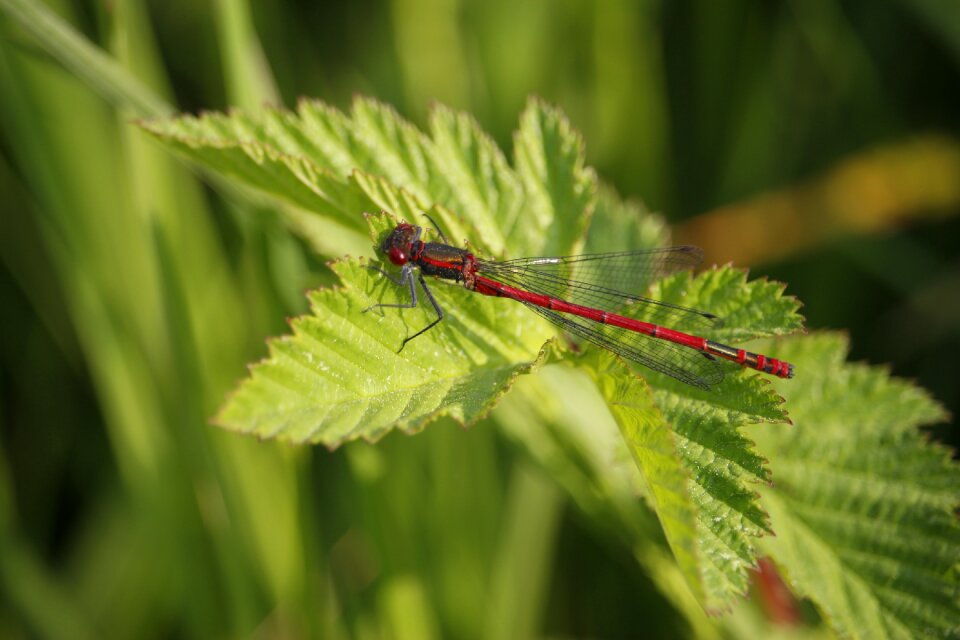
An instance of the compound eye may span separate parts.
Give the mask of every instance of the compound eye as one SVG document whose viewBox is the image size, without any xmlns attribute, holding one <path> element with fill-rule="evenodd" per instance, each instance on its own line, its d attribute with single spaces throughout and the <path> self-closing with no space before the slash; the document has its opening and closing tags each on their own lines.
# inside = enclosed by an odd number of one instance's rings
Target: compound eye
<svg viewBox="0 0 960 640">
<path fill-rule="evenodd" d="M 406 253 L 400 248 L 395 246 L 388 249 L 388 258 L 394 265 L 401 266 L 409 262 Z"/>
</svg>

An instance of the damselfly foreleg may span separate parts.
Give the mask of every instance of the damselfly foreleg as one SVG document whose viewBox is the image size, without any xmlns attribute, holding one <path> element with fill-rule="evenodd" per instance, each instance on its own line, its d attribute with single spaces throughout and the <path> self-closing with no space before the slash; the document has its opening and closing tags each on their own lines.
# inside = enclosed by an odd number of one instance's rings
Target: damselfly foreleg
<svg viewBox="0 0 960 640">
<path fill-rule="evenodd" d="M 384 307 L 393 308 L 415 308 L 418 304 L 413 275 L 414 270 L 412 265 L 404 265 L 401 271 L 401 277 L 398 279 L 386 271 L 379 267 L 374 265 L 369 265 L 370 269 L 378 271 L 396 285 L 400 287 L 409 286 L 409 292 L 411 301 L 407 303 L 377 303 L 363 309 L 362 313 L 366 313 L 372 309 Z"/>
<path fill-rule="evenodd" d="M 397 286 L 409 288 L 410 301 L 406 303 L 378 303 L 370 306 L 363 310 L 363 313 L 375 308 L 385 307 L 392 308 L 414 308 L 419 305 L 414 278 L 414 267 L 409 263 L 402 268 L 400 279 L 396 278 L 384 270 L 372 265 L 370 268 L 377 270 Z M 437 318 L 425 327 L 414 334 L 404 339 L 398 352 L 402 351 L 406 344 L 413 339 L 421 335 L 436 325 L 444 318 L 444 314 L 425 281 L 422 274 L 418 274 L 418 280 L 431 305 L 437 314 Z"/>
</svg>

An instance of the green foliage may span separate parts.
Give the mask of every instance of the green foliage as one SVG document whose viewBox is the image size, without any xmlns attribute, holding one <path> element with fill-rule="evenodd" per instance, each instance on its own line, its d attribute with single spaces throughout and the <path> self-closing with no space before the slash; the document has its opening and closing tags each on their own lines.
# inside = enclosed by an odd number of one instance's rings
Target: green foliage
<svg viewBox="0 0 960 640">
<path fill-rule="evenodd" d="M 769 472 L 748 441 L 738 433 L 738 428 L 750 423 L 787 421 L 787 414 L 769 383 L 755 375 L 731 375 L 713 391 L 696 390 L 663 375 L 647 374 L 653 388 L 649 388 L 620 361 L 609 358 L 594 368 L 594 378 L 609 406 L 648 486 L 648 493 L 662 523 L 668 541 L 692 588 L 708 610 L 717 611 L 729 606 L 731 597 L 745 591 L 748 585 L 747 569 L 755 562 L 754 538 L 771 531 L 750 483 L 769 480 Z M 655 287 L 655 295 L 668 302 L 708 308 L 711 301 L 742 323 L 732 331 L 776 332 L 782 328 L 768 322 L 779 317 L 798 327 L 795 301 L 780 296 L 780 286 L 760 281 L 748 284 L 743 274 L 727 268 L 708 271 L 693 279 L 685 273 L 665 280 Z"/>
<path fill-rule="evenodd" d="M 347 114 L 307 100 L 292 113 L 257 106 L 311 93 L 344 105 L 358 89 L 397 99 L 402 112 L 416 115 L 434 98 L 469 107 L 505 142 L 526 94 L 533 91 L 566 105 L 587 133 L 597 165 L 677 218 L 809 177 L 810 166 L 829 166 L 842 153 L 904 134 L 889 127 L 950 106 L 898 77 L 871 42 L 904 42 L 890 61 L 927 70 L 931 88 L 954 68 L 928 52 L 958 51 L 946 3 L 907 3 L 946 46 L 919 46 L 921 26 L 898 35 L 895 6 L 836 11 L 819 2 L 773 13 L 740 6 L 691 12 L 670 5 L 477 3 L 452 13 L 430 3 L 395 5 L 386 29 L 373 6 L 348 5 L 297 32 L 293 5 L 252 8 L 242 1 L 147 13 L 142 3 L 0 1 L 0 95 L 4 333 L 2 374 L 5 403 L 0 471 L 0 635 L 51 637 L 233 636 L 514 638 L 547 635 L 748 637 L 810 637 L 810 626 L 775 630 L 752 599 L 721 619 L 703 616 L 733 602 L 755 552 L 771 555 L 796 593 L 809 597 L 835 632 L 852 637 L 949 636 L 957 631 L 957 467 L 916 428 L 944 417 L 941 409 L 913 386 L 866 367 L 846 365 L 843 339 L 819 335 L 759 344 L 753 348 L 795 361 L 801 376 L 781 383 L 750 373 L 732 376 L 716 394 L 703 394 L 596 353 L 546 366 L 550 329 L 519 305 L 437 285 L 449 322 L 396 355 L 400 340 L 429 319 L 426 309 L 359 313 L 361 306 L 401 294 L 355 259 L 332 265 L 343 286 L 309 293 L 314 310 L 298 318 L 223 409 L 222 420 L 241 430 L 334 444 L 400 427 L 413 431 L 440 414 L 471 422 L 499 403 L 482 426 L 464 433 L 445 419 L 416 437 L 354 443 L 334 453 L 242 438 L 208 425 L 209 416 L 282 316 L 303 313 L 302 287 L 322 281 L 300 243 L 253 204 L 256 191 L 317 254 L 371 255 L 370 240 L 393 222 L 357 213 L 384 209 L 410 220 L 427 210 L 457 243 L 468 238 L 486 256 L 632 249 L 665 244 L 664 222 L 600 185 L 584 165 L 582 143 L 561 114 L 538 103 L 525 110 L 508 158 L 469 116 L 437 106 L 420 132 L 381 104 L 359 98 Z M 727 320 L 714 335 L 729 342 L 793 331 L 799 319 L 778 286 L 722 269 L 663 282 L 653 294 L 709 309 Z M 799 259 L 793 277 L 838 285 L 808 289 L 808 296 L 844 292 L 810 305 L 837 327 L 877 322 L 849 292 L 872 296 L 819 255 Z M 870 275 L 918 314 L 947 318 L 915 344 L 951 344 L 945 295 L 907 296 L 929 270 L 904 270 L 880 241 Z M 174 111 L 172 95 L 194 105 L 242 104 L 254 111 L 148 123 L 157 135 L 219 176 L 220 201 L 128 123 Z M 842 180 L 830 188 L 868 223 L 873 212 L 911 208 L 867 179 L 871 208 Z M 956 201 L 919 177 L 950 171 L 904 154 L 896 166 L 949 212 Z M 930 348 L 927 378 L 949 399 L 954 359 Z M 80 7 L 82 24 L 103 37 L 103 49 L 69 26 L 71 9 Z M 743 220 L 724 227 L 725 243 L 753 237 Z M 570 541 L 582 532 L 621 545 L 613 551 Z M 804 189 L 798 208 L 833 227 Z M 642 571 L 611 571 L 625 549 Z M 932 249 L 911 241 L 910 253 L 933 266 Z M 832 116 L 840 105 L 858 114 L 856 128 Z M 190 82 L 169 90 L 164 67 Z M 565 501 L 577 503 L 580 527 L 566 514 Z M 421 38 L 426 21 L 442 38 Z M 339 378 L 317 365 L 336 361 Z M 351 15 L 349 38 L 337 39 Z"/>
<path fill-rule="evenodd" d="M 473 423 L 484 414 L 520 373 L 526 372 L 543 357 L 536 354 L 543 342 L 534 317 L 475 301 L 478 296 L 465 296 L 451 287 L 437 287 L 436 297 L 447 311 L 444 331 L 413 341 L 399 354 L 400 338 L 431 322 L 425 309 L 404 314 L 388 311 L 361 312 L 379 299 L 390 300 L 405 294 L 364 264 L 343 262 L 332 265 L 346 287 L 311 292 L 311 314 L 292 321 L 293 335 L 271 342 L 271 358 L 253 368 L 251 375 L 224 407 L 216 421 L 228 428 L 261 436 L 301 442 L 314 442 L 334 446 L 355 438 L 377 439 L 393 427 L 415 431 L 439 416 L 448 415 L 463 423 Z M 499 321 L 510 321 L 517 331 L 499 332 L 494 329 Z"/>
<path fill-rule="evenodd" d="M 946 419 L 944 410 L 925 393 L 910 383 L 890 378 L 882 369 L 844 363 L 847 341 L 838 335 L 826 334 L 777 342 L 778 352 L 812 374 L 778 386 L 788 401 L 794 424 L 749 429 L 774 471 L 774 485 L 761 489 L 763 507 L 768 511 L 776 537 L 763 538 L 759 546 L 776 561 L 797 593 L 813 598 L 838 634 L 851 637 L 940 638 L 959 632 L 957 569 L 960 556 L 960 530 L 953 512 L 960 490 L 960 475 L 947 450 L 926 440 L 917 427 Z"/>
<path fill-rule="evenodd" d="M 464 193 L 459 203 L 477 213 L 477 231 L 489 229 L 496 247 L 505 244 L 508 252 L 570 250 L 578 241 L 570 230 L 580 229 L 594 208 L 593 178 L 583 167 L 579 140 L 559 113 L 531 101 L 517 135 L 517 173 L 513 172 L 467 117 L 438 108 L 428 139 L 383 107 L 360 99 L 350 120 L 323 106 L 303 102 L 299 118 L 273 110 L 260 120 L 238 114 L 148 123 L 148 130 L 203 165 L 267 193 L 284 193 L 289 182 L 301 182 L 295 205 L 321 216 L 344 214 L 366 197 L 367 205 L 398 208 L 406 220 L 417 220 L 416 202 L 441 202 L 453 192 Z M 438 416 L 449 415 L 468 425 L 487 412 L 518 374 L 530 371 L 549 332 L 520 305 L 473 295 L 458 287 L 437 286 L 437 297 L 449 316 L 441 326 L 396 353 L 402 338 L 430 322 L 430 310 L 362 312 L 379 301 L 395 303 L 407 294 L 363 264 L 346 262 L 334 266 L 344 288 L 311 294 L 311 314 L 293 321 L 293 335 L 271 343 L 271 357 L 256 367 L 218 415 L 220 425 L 261 436 L 334 445 L 360 437 L 374 440 L 393 427 L 414 431 Z M 777 398 L 754 376 L 734 376 L 714 392 L 697 394 L 674 381 L 655 376 L 657 421 L 640 430 L 624 407 L 639 405 L 618 395 L 636 393 L 630 377 L 609 388 L 616 376 L 597 375 L 642 471 L 651 470 L 652 501 L 689 582 L 708 608 L 718 609 L 747 588 L 746 568 L 754 561 L 752 540 L 767 528 L 744 477 L 765 478 L 765 469 L 735 428 L 754 420 L 785 420 Z M 683 273 L 660 284 L 654 294 L 670 302 L 717 309 L 737 322 L 727 337 L 766 335 L 798 329 L 797 303 L 781 296 L 782 287 L 765 283 L 747 284 L 744 275 L 728 268 L 710 271 L 694 279 Z M 348 181 L 333 177 L 345 168 L 328 160 L 349 153 L 352 158 L 379 158 L 377 167 L 420 194 L 413 200 L 386 181 L 354 173 Z M 380 238 L 396 221 L 386 216 L 373 216 L 371 238 Z M 671 462 L 672 470 L 653 473 L 658 464 L 643 453 L 652 449 Z M 467 217 L 456 220 L 457 228 L 470 228 Z M 671 450 L 674 432 L 681 441 Z M 640 444 L 652 438 L 660 444 Z"/>
<path fill-rule="evenodd" d="M 391 108 L 368 99 L 357 98 L 349 117 L 317 101 L 301 100 L 297 113 L 270 109 L 257 114 L 238 112 L 142 122 L 142 127 L 188 158 L 249 188 L 351 229 L 361 229 L 364 221 L 358 212 L 386 209 L 401 218 L 415 220 L 430 204 L 439 207 L 433 212 L 452 238 L 468 237 L 496 255 L 503 254 L 508 236 L 518 255 L 570 253 L 588 222 L 594 188 L 593 173 L 583 168 L 582 143 L 559 113 L 537 101 L 531 102 L 518 130 L 516 170 L 510 168 L 500 151 L 469 116 L 438 107 L 430 116 L 430 138 L 399 118 Z M 303 232 L 313 244 L 322 244 L 323 230 L 313 227 Z M 556 206 L 563 206 L 568 226 L 555 224 Z"/>
<path fill-rule="evenodd" d="M 760 547 L 781 565 L 800 592 L 815 600 L 838 630 L 850 633 L 869 622 L 888 636 L 949 630 L 955 623 L 949 614 L 955 588 L 947 577 L 957 532 L 951 516 L 951 467 L 916 438 L 916 425 L 942 417 L 937 408 L 910 387 L 879 376 L 835 378 L 842 369 L 838 346 L 818 337 L 793 341 L 800 378 L 776 385 L 756 374 L 734 371 L 713 391 L 698 390 L 656 373 L 635 371 L 607 353 L 580 359 L 604 398 L 642 478 L 640 488 L 659 519 L 668 544 L 689 587 L 708 612 L 725 610 L 748 588 L 748 574 Z M 585 224 L 597 213 L 595 250 L 611 250 L 631 236 L 640 244 L 660 242 L 660 228 L 605 189 L 598 200 L 593 175 L 582 163 L 582 143 L 559 113 L 537 101 L 529 102 L 516 135 L 514 169 L 470 117 L 437 107 L 430 119 L 430 136 L 421 133 L 386 107 L 358 98 L 349 117 L 315 102 L 302 102 L 297 115 L 274 109 L 258 116 L 236 113 L 144 123 L 145 128 L 178 152 L 249 187 L 283 199 L 304 212 L 356 229 L 360 210 L 386 209 L 411 222 L 427 209 L 452 236 L 479 240 L 476 250 L 509 255 L 564 253 L 582 245 Z M 520 305 L 471 294 L 459 287 L 440 283 L 433 289 L 448 315 L 444 323 L 397 353 L 401 340 L 431 321 L 430 309 L 363 311 L 378 302 L 397 303 L 407 296 L 360 259 L 331 264 L 343 287 L 310 293 L 311 313 L 292 321 L 292 335 L 272 341 L 269 358 L 256 366 L 217 416 L 222 426 L 261 437 L 335 445 L 357 438 L 375 440 L 393 428 L 416 431 L 443 414 L 469 425 L 488 412 L 517 378 L 543 363 L 551 331 Z M 667 278 L 653 287 L 651 295 L 669 302 L 710 310 L 724 318 L 713 338 L 734 342 L 799 330 L 798 303 L 782 295 L 782 285 L 764 281 L 747 282 L 745 274 L 727 267 Z M 867 465 L 865 460 L 900 461 L 888 440 L 876 439 L 877 452 L 864 458 L 843 427 L 869 413 L 915 440 L 917 466 L 940 459 L 939 495 L 884 476 L 885 467 Z M 835 427 L 838 440 L 824 457 L 820 438 L 799 449 L 793 441 L 770 456 L 774 471 L 740 430 L 751 423 L 758 442 L 775 447 L 773 433 L 790 434 L 794 441 L 823 418 Z M 910 548 L 927 564 L 905 571 L 892 544 L 908 531 L 925 532 L 931 539 Z M 820 406 L 822 414 L 790 426 L 779 390 L 805 410 Z M 367 215 L 373 245 L 397 222 L 391 215 Z M 838 461 L 844 450 L 867 477 L 847 476 Z M 886 505 L 875 483 L 889 482 L 901 497 Z M 896 518 L 918 501 L 929 506 L 908 524 Z M 778 342 L 768 346 L 779 357 L 795 357 Z M 849 410 L 826 397 L 828 390 L 847 400 Z M 828 368 L 807 353 L 820 354 L 835 367 Z M 879 561 L 863 549 L 883 548 Z M 878 522 L 856 520 L 870 512 Z M 826 570 L 809 571 L 821 559 Z M 761 489 L 774 478 L 778 489 Z"/>
</svg>

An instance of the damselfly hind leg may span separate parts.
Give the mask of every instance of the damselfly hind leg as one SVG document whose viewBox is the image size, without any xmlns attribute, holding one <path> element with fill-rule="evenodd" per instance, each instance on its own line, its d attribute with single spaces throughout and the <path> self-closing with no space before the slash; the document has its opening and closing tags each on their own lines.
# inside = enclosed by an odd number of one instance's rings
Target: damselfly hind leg
<svg viewBox="0 0 960 640">
<path fill-rule="evenodd" d="M 416 333 L 404 339 L 398 352 L 402 351 L 406 344 L 415 338 L 421 335 L 438 324 L 444 317 L 443 311 L 435 299 L 431 291 L 425 281 L 422 274 L 419 274 L 419 281 L 427 297 L 437 314 L 438 318 Z"/>
</svg>

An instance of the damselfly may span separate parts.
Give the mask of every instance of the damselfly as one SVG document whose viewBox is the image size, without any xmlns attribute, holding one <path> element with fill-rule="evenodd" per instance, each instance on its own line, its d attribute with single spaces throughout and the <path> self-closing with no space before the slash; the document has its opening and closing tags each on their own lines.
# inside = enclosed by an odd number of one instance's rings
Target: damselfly
<svg viewBox="0 0 960 640">
<path fill-rule="evenodd" d="M 670 274 L 697 266 L 702 260 L 702 251 L 692 246 L 563 257 L 543 257 L 496 261 L 478 259 L 468 250 L 449 245 L 438 230 L 442 243 L 422 242 L 422 227 L 400 222 L 379 247 L 390 261 L 401 268 L 399 280 L 381 270 L 388 278 L 409 290 L 410 302 L 397 304 L 377 303 L 364 311 L 379 307 L 413 308 L 418 302 L 414 268 L 419 268 L 418 280 L 438 318 L 403 341 L 401 347 L 438 324 L 445 316 L 425 280 L 424 275 L 462 282 L 466 289 L 485 295 L 516 300 L 569 333 L 651 369 L 706 390 L 721 381 L 725 371 L 718 358 L 783 378 L 794 377 L 793 364 L 669 328 L 665 325 L 682 324 L 698 331 L 709 329 L 717 317 L 709 313 L 643 296 L 650 284 Z"/>
</svg>

